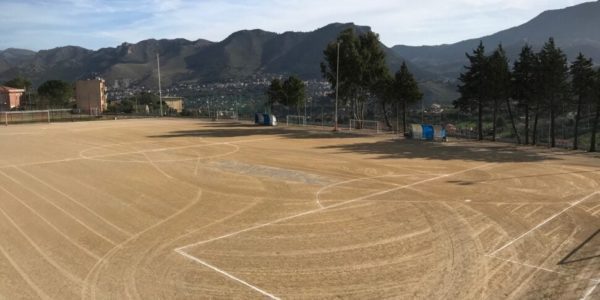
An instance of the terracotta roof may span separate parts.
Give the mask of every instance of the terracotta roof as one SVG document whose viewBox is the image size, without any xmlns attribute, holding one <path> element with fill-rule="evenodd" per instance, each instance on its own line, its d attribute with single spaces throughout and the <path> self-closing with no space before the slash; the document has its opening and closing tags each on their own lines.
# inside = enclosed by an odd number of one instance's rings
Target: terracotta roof
<svg viewBox="0 0 600 300">
<path fill-rule="evenodd" d="M 25 92 L 25 90 L 24 89 L 20 89 L 4 86 L 0 86 L 0 92 L 6 93 L 13 92 L 11 93 Z"/>
</svg>

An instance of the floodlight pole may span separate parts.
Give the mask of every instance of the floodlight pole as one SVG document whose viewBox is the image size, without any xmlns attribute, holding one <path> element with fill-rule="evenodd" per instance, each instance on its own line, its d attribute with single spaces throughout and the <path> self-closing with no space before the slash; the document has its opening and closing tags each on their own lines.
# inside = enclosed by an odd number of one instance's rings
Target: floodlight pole
<svg viewBox="0 0 600 300">
<path fill-rule="evenodd" d="M 157 60 L 158 79 L 159 97 L 160 115 L 160 117 L 163 117 L 162 97 L 161 84 L 160 65 L 159 55 L 158 53 L 156 54 Z"/>
<path fill-rule="evenodd" d="M 336 77 L 336 91 L 335 108 L 334 129 L 334 131 L 338 131 L 338 104 L 339 84 L 339 74 L 340 54 L 340 47 L 341 41 L 337 41 L 337 56 Z"/>
</svg>

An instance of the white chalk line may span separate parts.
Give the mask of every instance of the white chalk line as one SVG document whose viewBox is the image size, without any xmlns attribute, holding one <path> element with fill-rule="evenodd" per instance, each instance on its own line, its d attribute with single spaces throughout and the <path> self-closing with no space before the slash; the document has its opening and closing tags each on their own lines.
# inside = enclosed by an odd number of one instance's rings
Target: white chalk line
<svg viewBox="0 0 600 300">
<path fill-rule="evenodd" d="M 146 158 L 148 163 L 160 173 L 169 179 L 175 179 L 170 175 L 168 174 L 164 171 L 154 162 L 151 159 L 144 151 L 142 154 L 145 158 Z"/>
<path fill-rule="evenodd" d="M 176 248 L 180 250 L 226 238 L 257 229 L 300 217 L 303 216 L 319 212 L 332 208 L 359 201 L 391 192 L 403 189 L 428 182 L 447 177 L 455 175 L 486 167 L 493 164 L 486 164 L 460 171 L 448 174 L 445 174 L 413 183 L 388 189 L 367 195 L 348 200 L 324 207 L 311 210 L 297 214 L 277 219 L 273 221 L 253 226 L 237 231 L 217 237 Z"/>
<path fill-rule="evenodd" d="M 324 191 L 331 188 L 336 186 L 354 182 L 366 180 L 382 178 L 391 177 L 401 177 L 416 176 L 414 175 L 396 175 L 393 174 L 389 175 L 385 175 L 366 177 L 358 178 L 342 181 L 327 185 L 318 190 L 316 194 L 316 201 L 317 205 L 321 208 L 325 208 L 324 207 L 320 201 L 320 194 Z M 392 183 L 383 183 L 385 184 L 389 184 L 399 186 L 398 184 Z"/>
<path fill-rule="evenodd" d="M 203 265 L 216 271 L 265 295 L 274 299 L 279 299 L 271 294 L 236 277 L 218 268 L 207 263 L 196 257 L 185 252 L 185 249 L 234 236 L 242 233 L 247 232 L 279 223 L 285 221 L 297 218 L 303 216 L 323 211 L 328 209 L 337 207 L 387 193 L 424 183 L 443 178 L 464 173 L 470 171 L 486 167 L 493 164 L 489 163 L 486 164 L 460 171 L 448 174 L 445 174 L 406 185 L 400 186 L 349 200 L 328 206 L 315 209 L 294 215 L 282 218 L 266 223 L 257 225 L 214 238 L 190 244 L 174 249 L 175 252 L 185 257 Z"/>
<path fill-rule="evenodd" d="M 102 155 L 92 156 L 87 156 L 83 154 L 90 150 L 98 147 L 91 148 L 80 151 L 80 157 L 84 159 L 95 159 L 126 155 L 133 154 L 150 153 L 155 152 L 161 152 L 175 150 L 179 150 L 193 148 L 198 148 L 214 146 L 222 145 L 235 146 L 231 144 L 239 143 L 260 141 L 277 139 L 275 137 L 271 137 L 271 138 L 251 139 L 240 140 L 234 141 L 220 142 L 204 144 L 196 144 L 180 146 L 168 147 L 159 148 L 151 149 L 144 149 L 140 150 L 123 152 L 119 153 L 114 153 Z"/>
<path fill-rule="evenodd" d="M 88 288 L 92 299 L 96 299 L 96 285 L 89 286 L 93 283 L 90 282 L 92 274 L 95 273 L 93 278 L 94 282 L 97 281 L 99 274 L 99 268 L 106 264 L 108 259 L 112 257 L 118 250 L 122 249 L 128 243 L 138 238 L 142 235 L 151 230 L 158 227 L 182 214 L 195 205 L 201 200 L 202 194 L 202 189 L 198 187 L 198 191 L 196 197 L 184 207 L 168 217 L 131 236 L 126 240 L 115 246 L 102 257 L 96 263 L 89 271 L 86 275 L 83 281 L 84 283 L 81 293 L 81 298 L 85 300 L 87 293 L 86 294 Z"/>
<path fill-rule="evenodd" d="M 589 299 L 589 298 L 597 287 L 600 286 L 600 280 L 596 280 L 594 285 L 590 288 L 587 291 L 583 296 L 581 299 L 581 300 L 585 300 Z"/>
<path fill-rule="evenodd" d="M 14 260 L 10 255 L 2 246 L 2 244 L 0 244 L 0 251 L 9 262 L 12 266 L 17 272 L 41 299 L 53 299 L 53 298 L 49 296 L 37 285 L 35 283 L 29 276 Z"/>
<path fill-rule="evenodd" d="M 89 160 L 104 161 L 100 159 L 105 156 L 94 156 L 88 157 L 80 155 L 84 152 L 92 148 L 89 148 L 81 151 L 79 157 L 72 157 L 68 158 L 51 160 L 34 162 L 17 164 L 0 165 L 0 169 L 4 169 L 18 167 L 23 167 L 61 163 L 84 160 Z M 236 147 L 235 143 L 241 143 L 259 141 L 279 139 L 277 137 L 270 137 L 272 138 L 250 139 L 225 142 L 221 142 L 210 144 L 191 145 L 187 146 L 180 146 L 187 148 L 201 147 L 230 144 L 230 146 Z M 143 150 L 141 151 L 154 152 L 158 152 L 162 151 L 175 150 L 181 147 L 169 147 L 157 149 Z M 215 156 L 203 157 L 200 159 L 209 159 L 216 158 L 232 154 L 240 150 L 235 150 L 227 153 L 215 155 Z M 191 159 L 177 160 L 165 160 L 153 161 L 156 162 L 163 162 L 168 163 L 173 162 L 194 161 L 198 158 L 189 158 Z M 136 152 L 130 153 L 132 152 L 114 153 L 107 156 L 117 156 L 131 154 L 140 154 Z M 128 163 L 126 162 L 139 163 L 148 163 L 145 161 L 119 161 L 118 162 Z M 109 162 L 115 162 L 110 160 L 105 160 Z M 97 148 L 99 147 L 92 147 Z"/>
<path fill-rule="evenodd" d="M 74 215 L 70 213 L 63 208 L 47 198 L 43 195 L 35 191 L 19 181 L 9 176 L 5 172 L 0 171 L 0 175 L 1 175 L 9 179 L 35 195 L 63 213 L 74 221 L 82 226 L 102 239 L 113 245 L 117 244 L 113 240 L 92 228 Z M 16 199 L 20 199 L 15 195 L 11 193 L 7 190 L 3 188 L 0 188 Z"/>
<path fill-rule="evenodd" d="M 132 233 L 116 225 L 100 215 L 96 212 L 91 209 L 87 206 L 57 188 L 42 180 L 30 173 L 18 167 L 13 167 L 18 171 L 30 177 L 45 186 L 68 199 L 72 202 L 79 206 L 102 221 L 106 224 L 120 232 L 131 237 Z"/>
<path fill-rule="evenodd" d="M 241 279 L 230 274 L 225 271 L 205 262 L 205 261 L 201 260 L 194 256 L 188 254 L 184 251 L 179 249 L 174 250 L 179 254 L 183 256 L 215 271 L 225 276 L 254 290 L 272 299 L 279 300 L 280 298 L 253 285 Z"/>
<path fill-rule="evenodd" d="M 489 256 L 493 256 L 522 238 L 534 231 L 566 212 L 568 210 L 587 200 L 600 192 L 596 191 L 575 202 L 570 204 L 568 207 L 548 218 L 536 226 L 509 242 L 503 246 L 488 254 Z"/>
<path fill-rule="evenodd" d="M 599 282 L 599 279 L 583 277 L 578 275 L 568 273 L 554 270 L 543 267 L 530 264 L 517 261 L 487 254 L 483 256 L 511 263 L 531 268 L 539 270 L 557 274 L 564 276 L 567 276 L 576 278 L 580 280 L 583 280 L 595 282 Z"/>
</svg>

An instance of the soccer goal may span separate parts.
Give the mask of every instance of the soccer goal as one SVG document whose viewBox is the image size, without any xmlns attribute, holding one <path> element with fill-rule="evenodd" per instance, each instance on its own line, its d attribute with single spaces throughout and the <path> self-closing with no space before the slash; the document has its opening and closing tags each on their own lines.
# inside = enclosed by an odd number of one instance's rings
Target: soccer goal
<svg viewBox="0 0 600 300">
<path fill-rule="evenodd" d="M 381 133 L 381 128 L 380 123 L 379 121 L 369 120 L 360 120 L 352 119 L 350 120 L 349 129 L 350 131 L 357 130 L 364 130 L 373 132 L 377 133 Z"/>
<path fill-rule="evenodd" d="M 236 111 L 217 111 L 216 114 L 216 120 L 238 120 L 238 115 Z"/>
<path fill-rule="evenodd" d="M 286 118 L 286 125 L 289 126 L 305 126 L 307 125 L 306 118 L 305 116 L 293 115 L 287 115 Z"/>
</svg>

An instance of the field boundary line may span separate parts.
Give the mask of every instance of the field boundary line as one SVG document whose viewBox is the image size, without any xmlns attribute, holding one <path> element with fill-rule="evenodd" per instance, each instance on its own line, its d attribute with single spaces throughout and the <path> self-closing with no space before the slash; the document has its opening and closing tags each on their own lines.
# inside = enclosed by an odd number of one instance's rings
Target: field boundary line
<svg viewBox="0 0 600 300">
<path fill-rule="evenodd" d="M 564 213 L 568 210 L 587 200 L 593 196 L 600 193 L 596 191 L 571 204 L 567 207 L 559 212 L 548 218 L 536 226 L 499 248 L 492 252 L 487 255 L 493 256 L 527 235 L 541 227 Z"/>
<path fill-rule="evenodd" d="M 174 251 L 183 256 L 215 271 L 229 278 L 250 288 L 253 290 L 258 292 L 270 298 L 270 299 L 279 300 L 280 298 L 253 285 L 239 278 L 234 276 L 229 273 L 210 264 L 194 256 L 189 254 L 182 250 L 178 249 Z"/>
<path fill-rule="evenodd" d="M 332 208 L 335 208 L 347 204 L 359 201 L 391 192 L 403 189 L 424 183 L 447 177 L 456 175 L 482 168 L 492 165 L 492 163 L 488 163 L 482 165 L 452 173 L 440 175 L 435 177 L 423 180 L 410 184 L 392 188 L 370 194 L 345 201 L 321 208 L 314 209 L 297 214 L 280 218 L 270 222 L 256 225 L 217 237 L 176 248 L 175 250 L 181 250 L 203 244 L 226 238 L 257 229 L 300 217 L 303 216 L 319 212 Z"/>
</svg>

